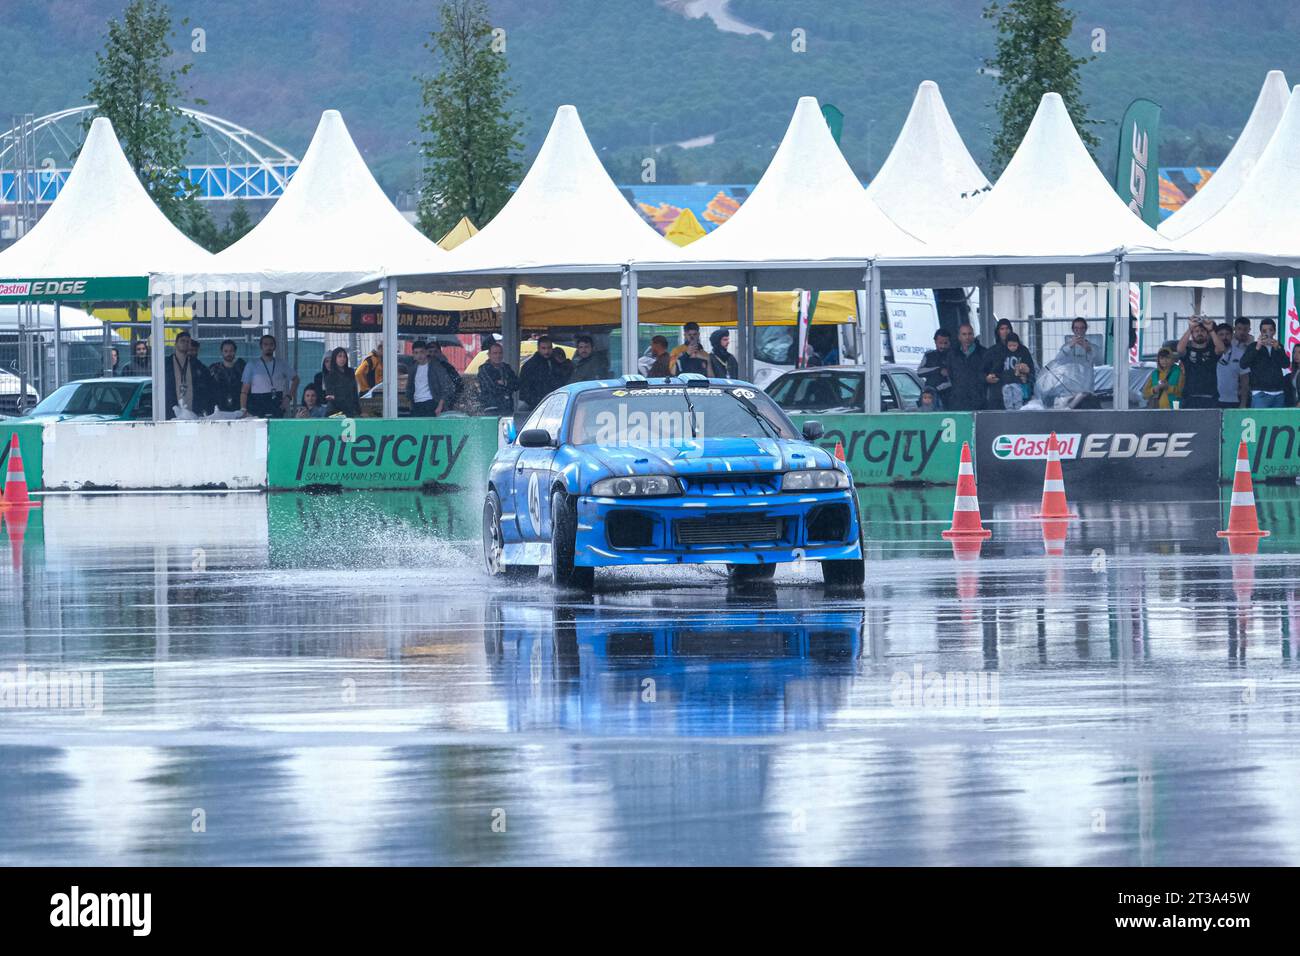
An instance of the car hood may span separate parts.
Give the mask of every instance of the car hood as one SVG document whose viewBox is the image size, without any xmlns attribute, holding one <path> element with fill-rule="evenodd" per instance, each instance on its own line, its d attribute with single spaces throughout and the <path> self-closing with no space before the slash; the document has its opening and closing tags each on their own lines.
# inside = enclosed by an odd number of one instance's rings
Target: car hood
<svg viewBox="0 0 1300 956">
<path fill-rule="evenodd" d="M 763 438 L 706 438 L 669 444 L 621 445 L 616 446 L 596 445 L 581 446 L 585 455 L 605 473 L 597 475 L 584 468 L 584 479 L 596 480 L 601 477 L 637 474 L 668 474 L 685 476 L 713 473 L 748 473 L 779 472 L 809 467 L 826 468 L 835 467 L 835 461 L 828 452 L 810 443 L 795 440 Z"/>
</svg>

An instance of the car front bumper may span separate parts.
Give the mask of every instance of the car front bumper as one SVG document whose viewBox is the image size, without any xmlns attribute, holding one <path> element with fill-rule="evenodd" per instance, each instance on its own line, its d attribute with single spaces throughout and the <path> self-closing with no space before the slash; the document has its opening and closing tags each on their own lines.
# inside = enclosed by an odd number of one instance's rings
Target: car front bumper
<svg viewBox="0 0 1300 956">
<path fill-rule="evenodd" d="M 859 519 L 853 490 L 780 494 L 740 498 L 685 495 L 665 498 L 616 498 L 584 496 L 578 497 L 575 565 L 588 566 L 717 563 L 750 565 L 862 558 Z M 746 537 L 747 540 L 710 540 L 730 537 Z M 740 528 L 754 529 L 754 533 L 736 532 Z"/>
</svg>

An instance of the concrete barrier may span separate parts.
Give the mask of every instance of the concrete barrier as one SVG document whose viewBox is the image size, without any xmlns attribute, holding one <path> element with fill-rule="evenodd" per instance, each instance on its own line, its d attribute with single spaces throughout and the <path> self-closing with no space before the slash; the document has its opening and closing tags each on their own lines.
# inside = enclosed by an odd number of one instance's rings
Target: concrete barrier
<svg viewBox="0 0 1300 956">
<path fill-rule="evenodd" d="M 259 489 L 267 487 L 267 423 L 257 418 L 236 421 L 143 423 L 125 422 L 62 422 L 45 427 L 43 445 L 43 477 L 45 490 Z"/>
</svg>

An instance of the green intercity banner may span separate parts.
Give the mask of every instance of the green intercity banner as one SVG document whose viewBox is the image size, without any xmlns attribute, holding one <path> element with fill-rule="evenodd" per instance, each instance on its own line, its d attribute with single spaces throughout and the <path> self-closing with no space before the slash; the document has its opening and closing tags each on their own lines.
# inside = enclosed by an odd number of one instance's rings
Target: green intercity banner
<svg viewBox="0 0 1300 956">
<path fill-rule="evenodd" d="M 807 420 L 818 420 L 826 430 L 818 445 L 832 452 L 837 442 L 841 444 L 856 483 L 860 485 L 885 485 L 901 483 L 955 484 L 962 442 L 970 442 L 974 447 L 974 415 L 968 412 L 935 412 L 793 416 L 799 428 Z"/>
<path fill-rule="evenodd" d="M 82 278 L 70 277 L 0 278 L 0 305 L 29 302 L 100 302 L 143 301 L 149 298 L 147 277 Z"/>
<path fill-rule="evenodd" d="M 482 487 L 489 465 L 498 445 L 498 420 L 494 417 L 463 418 L 409 418 L 393 420 L 332 418 L 313 420 L 270 421 L 268 428 L 268 484 L 271 489 L 288 489 L 315 486 L 332 486 L 342 488 L 415 488 L 434 486 L 474 489 Z"/>
<path fill-rule="evenodd" d="M 1256 480 L 1300 478 L 1300 417 L 1294 409 L 1230 409 L 1223 411 L 1223 433 L 1220 468 L 1220 479 L 1224 482 L 1232 482 L 1240 440 L 1246 440 L 1251 462 L 1252 477 Z"/>
<path fill-rule="evenodd" d="M 34 491 L 43 487 L 43 463 L 42 452 L 43 426 L 36 424 L 16 424 L 0 421 L 0 440 L 3 444 L 0 448 L 0 483 L 4 482 L 4 476 L 7 471 L 12 435 L 16 433 L 19 437 L 19 445 L 28 489 Z"/>
</svg>

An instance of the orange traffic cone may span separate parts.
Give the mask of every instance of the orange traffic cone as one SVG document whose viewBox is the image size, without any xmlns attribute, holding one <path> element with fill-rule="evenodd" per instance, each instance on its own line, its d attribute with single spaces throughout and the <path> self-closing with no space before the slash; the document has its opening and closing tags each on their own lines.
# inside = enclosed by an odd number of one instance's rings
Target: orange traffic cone
<svg viewBox="0 0 1300 956">
<path fill-rule="evenodd" d="M 961 453 L 952 523 L 951 528 L 942 532 L 944 538 L 976 537 L 981 538 L 991 537 L 992 532 L 982 527 L 972 460 L 969 445 L 964 442 Z"/>
<path fill-rule="evenodd" d="M 40 507 L 39 503 L 29 497 L 17 432 L 12 434 L 7 466 L 7 472 L 2 496 L 0 496 L 0 508 L 29 507 Z"/>
<path fill-rule="evenodd" d="M 1068 521 L 1055 519 L 1042 521 L 1042 535 L 1046 556 L 1051 557 L 1060 557 L 1064 555 L 1069 526 Z"/>
<path fill-rule="evenodd" d="M 834 449 L 834 458 L 841 462 L 845 462 L 846 460 L 844 449 L 841 441 L 837 440 Z"/>
<path fill-rule="evenodd" d="M 1039 513 L 1035 517 L 1046 519 L 1068 519 L 1076 517 L 1070 513 L 1065 493 L 1058 441 L 1054 432 L 1049 437 L 1042 499 Z"/>
<path fill-rule="evenodd" d="M 1228 528 L 1217 533 L 1219 537 L 1259 538 L 1268 536 L 1270 532 L 1259 529 L 1247 445 L 1246 441 L 1240 441 L 1231 498 Z"/>
</svg>

